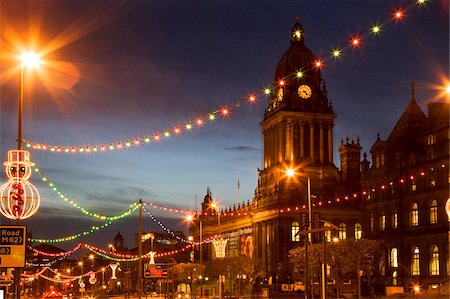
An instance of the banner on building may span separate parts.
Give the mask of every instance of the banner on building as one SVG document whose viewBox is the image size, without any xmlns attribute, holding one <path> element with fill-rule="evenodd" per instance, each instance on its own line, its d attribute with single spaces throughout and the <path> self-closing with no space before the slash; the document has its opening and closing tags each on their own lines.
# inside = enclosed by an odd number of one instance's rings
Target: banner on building
<svg viewBox="0 0 450 299">
<path fill-rule="evenodd" d="M 225 253 L 226 245 L 228 241 L 228 239 L 218 238 L 220 239 L 217 239 L 213 240 L 213 244 L 215 249 L 217 259 L 218 258 L 223 258 L 225 257 Z"/>
</svg>

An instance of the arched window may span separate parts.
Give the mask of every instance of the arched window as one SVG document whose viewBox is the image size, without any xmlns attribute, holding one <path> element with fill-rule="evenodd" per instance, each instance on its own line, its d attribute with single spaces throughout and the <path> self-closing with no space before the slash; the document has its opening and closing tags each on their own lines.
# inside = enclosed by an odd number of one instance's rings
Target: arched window
<svg viewBox="0 0 450 299">
<path fill-rule="evenodd" d="M 398 249 L 396 248 L 392 248 L 390 252 L 390 266 L 393 267 L 398 267 Z"/>
<path fill-rule="evenodd" d="M 325 233 L 325 237 L 327 242 L 330 242 L 331 241 L 331 237 L 332 233 L 331 229 L 330 230 L 326 230 L 324 231 Z M 324 228 L 331 228 L 331 226 L 329 223 L 325 222 L 324 224 Z"/>
<path fill-rule="evenodd" d="M 398 278 L 398 272 L 396 271 L 395 270 L 392 274 L 392 285 L 397 285 L 398 283 L 397 276 Z"/>
<path fill-rule="evenodd" d="M 412 257 L 411 262 L 412 260 L 411 267 L 411 275 L 420 275 L 420 249 L 416 246 L 415 248 L 414 246 L 412 253 Z"/>
<path fill-rule="evenodd" d="M 343 240 L 346 239 L 346 224 L 344 223 L 340 223 L 339 228 L 339 239 Z"/>
<path fill-rule="evenodd" d="M 419 220 L 419 212 L 417 203 L 414 203 L 411 208 L 410 213 L 410 225 L 413 226 L 418 226 Z"/>
<path fill-rule="evenodd" d="M 429 217 L 430 221 L 430 224 L 434 224 L 438 222 L 437 211 L 437 202 L 438 201 L 434 200 L 431 202 L 430 209 L 430 213 Z"/>
<path fill-rule="evenodd" d="M 299 232 L 300 228 L 300 227 L 298 222 L 292 222 L 291 230 L 292 236 L 292 241 L 297 242 L 301 241 L 300 240 L 300 235 L 296 234 Z"/>
<path fill-rule="evenodd" d="M 438 275 L 440 274 L 439 263 L 439 251 L 437 246 L 435 245 L 434 244 L 431 248 L 431 254 L 430 269 L 431 275 Z"/>
<path fill-rule="evenodd" d="M 355 225 L 355 239 L 357 240 L 361 239 L 362 235 L 362 228 L 361 224 L 357 223 Z"/>
<path fill-rule="evenodd" d="M 392 228 L 394 229 L 398 228 L 398 214 L 396 209 L 394 209 L 392 216 Z"/>
</svg>

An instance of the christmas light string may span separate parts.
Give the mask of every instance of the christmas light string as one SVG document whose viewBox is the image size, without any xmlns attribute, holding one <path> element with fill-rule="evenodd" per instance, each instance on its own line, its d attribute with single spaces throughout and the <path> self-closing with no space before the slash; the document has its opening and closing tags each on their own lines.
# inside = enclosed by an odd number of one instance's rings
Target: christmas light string
<svg viewBox="0 0 450 299">
<path fill-rule="evenodd" d="M 71 254 L 77 251 L 82 245 L 82 243 L 78 243 L 73 249 L 63 252 L 59 253 L 47 253 L 32 247 L 33 246 L 27 246 L 27 248 L 40 255 L 52 257 L 57 257 L 66 256 Z"/>
<path fill-rule="evenodd" d="M 367 26 L 354 35 L 326 53 L 321 55 L 310 65 L 302 68 L 293 73 L 289 74 L 284 77 L 279 79 L 274 85 L 281 87 L 285 85 L 287 79 L 292 78 L 303 79 L 307 71 L 314 70 L 319 70 L 325 67 L 325 61 L 335 61 L 341 58 L 346 50 L 360 48 L 363 43 L 363 39 L 372 36 L 378 36 L 382 30 L 383 25 L 385 25 L 390 22 L 401 22 L 405 17 L 407 11 L 415 6 L 422 6 L 429 0 L 407 0 L 399 5 L 397 8 L 385 14 L 372 25 Z M 268 96 L 272 94 L 273 90 L 269 87 L 265 87 L 263 93 Z M 302 32 L 293 32 L 300 38 Z"/>
<path fill-rule="evenodd" d="M 44 267 L 43 269 L 36 273 L 32 274 L 30 274 L 22 273 L 21 276 L 29 278 L 33 278 L 32 277 L 34 278 L 41 274 L 45 272 L 49 267 Z"/>
<path fill-rule="evenodd" d="M 150 218 L 159 225 L 159 226 L 173 237 L 178 240 L 184 243 L 187 243 L 193 245 L 197 245 L 210 243 L 215 239 L 219 237 L 219 235 L 215 235 L 208 238 L 203 241 L 199 242 L 195 242 L 187 240 L 176 235 L 168 228 L 161 222 L 154 217 L 144 206 L 143 208 L 147 213 Z"/>
<path fill-rule="evenodd" d="M 190 132 L 196 128 L 200 128 L 208 123 L 212 123 L 220 117 L 225 118 L 229 117 L 234 109 L 240 108 L 242 102 L 253 103 L 257 100 L 254 95 L 250 95 L 247 99 L 239 100 L 233 103 L 214 110 L 206 115 L 187 122 L 183 125 L 175 125 L 173 128 L 162 130 L 151 135 L 140 136 L 131 138 L 126 140 L 116 141 L 111 143 L 107 143 L 92 145 L 54 145 L 32 142 L 24 139 L 24 141 L 29 149 L 57 153 L 84 154 L 97 153 L 132 148 L 136 148 L 144 144 L 157 143 L 169 139 L 173 136 L 178 136 L 184 133 Z"/>
<path fill-rule="evenodd" d="M 152 203 L 148 203 L 149 206 L 155 209 L 168 212 L 196 216 L 213 216 L 228 217 L 251 216 L 273 213 L 277 213 L 296 212 L 300 210 L 304 210 L 308 207 L 305 205 L 294 206 L 255 212 L 251 211 L 240 211 L 238 208 L 229 212 L 222 212 L 218 213 L 212 212 L 202 212 L 189 210 L 181 208 L 171 207 Z M 431 179 L 432 174 L 427 174 L 423 169 L 415 174 L 411 174 L 396 179 L 388 180 L 385 182 L 360 192 L 356 192 L 349 195 L 338 197 L 333 200 L 324 201 L 316 199 L 316 203 L 312 203 L 313 207 L 329 204 L 343 203 L 360 198 L 367 197 L 372 193 L 380 191 L 385 191 L 395 186 L 393 185 L 404 186 L 409 181 L 414 181 L 419 178 L 424 178 L 428 175 Z M 440 164 L 441 169 L 448 168 L 446 164 Z M 244 209 L 248 206 L 244 206 L 240 209 Z M 430 171 L 430 173 L 435 171 Z"/>
<path fill-rule="evenodd" d="M 56 184 L 45 175 L 41 168 L 38 168 L 35 164 L 34 169 L 41 177 L 43 182 L 45 182 L 49 188 L 59 196 L 57 197 L 61 199 L 65 202 L 78 209 L 82 213 L 87 216 L 98 219 L 103 220 L 110 220 L 114 221 L 125 217 L 130 215 L 139 208 L 139 204 L 137 202 L 130 205 L 130 207 L 125 211 L 117 215 L 113 216 L 108 216 L 99 214 L 88 210 L 88 209 L 84 208 L 78 204 L 75 200 L 66 195 Z"/>
<path fill-rule="evenodd" d="M 89 245 L 89 246 L 90 247 L 86 246 L 87 249 L 96 254 L 106 259 L 113 260 L 111 261 L 126 262 L 131 262 L 136 261 L 139 259 L 139 255 L 120 254 L 118 255 L 123 256 L 123 258 L 117 258 L 118 253 L 114 253 L 116 256 L 112 256 L 112 253 L 107 253 L 105 250 L 97 248 L 94 246 Z M 156 253 L 155 258 L 173 255 L 190 250 L 192 249 L 192 245 L 189 245 L 182 248 L 165 252 Z M 142 258 L 149 258 L 150 256 L 150 251 L 146 254 L 142 255 Z"/>
<path fill-rule="evenodd" d="M 125 140 L 93 145 L 53 145 L 40 142 L 32 142 L 24 139 L 27 147 L 31 149 L 59 153 L 83 153 L 87 154 L 92 153 L 126 149 L 127 148 L 138 147 L 142 144 L 146 144 L 158 142 L 169 138 L 173 135 L 179 135 L 182 133 L 190 131 L 196 126 L 201 127 L 209 121 L 216 120 L 218 113 L 224 117 L 229 116 L 231 109 L 240 107 L 242 101 L 237 101 L 233 104 L 213 111 L 207 115 L 185 123 L 184 125 L 178 125 L 173 128 L 160 131 L 152 135 L 139 136 Z M 292 77 L 302 79 L 307 71 L 322 69 L 325 67 L 324 61 L 334 60 L 340 59 L 346 50 L 360 48 L 364 38 L 371 36 L 378 36 L 382 30 L 382 26 L 390 22 L 398 22 L 404 19 L 407 11 L 415 6 L 422 6 L 428 1 L 424 0 L 407 0 L 401 4 L 395 9 L 387 13 L 380 18 L 372 25 L 366 27 L 325 54 L 320 55 L 314 63 L 299 70 L 280 79 L 275 85 L 282 87 L 286 84 L 285 80 Z M 273 92 L 270 87 L 263 88 L 263 94 L 270 96 Z M 253 94 L 247 97 L 247 102 L 252 103 L 256 102 L 256 96 Z M 300 38 L 301 32 L 295 32 Z"/>
<path fill-rule="evenodd" d="M 89 235 L 101 229 L 103 229 L 109 226 L 109 225 L 114 221 L 110 220 L 98 226 L 92 226 L 91 229 L 85 231 L 80 233 L 74 234 L 70 236 L 61 238 L 47 239 L 42 238 L 40 239 L 34 238 L 30 238 L 26 239 L 30 242 L 47 243 L 60 243 L 74 240 L 81 237 Z"/>
<path fill-rule="evenodd" d="M 96 275 L 101 272 L 103 272 L 102 268 L 107 268 L 111 265 L 106 265 L 108 266 L 103 267 L 96 271 L 90 271 L 81 275 L 72 276 L 70 275 L 66 275 L 56 271 L 50 267 L 46 267 L 44 268 L 40 271 L 36 273 L 32 274 L 28 274 L 22 273 L 21 276 L 29 280 L 35 279 L 39 277 L 43 278 L 50 281 L 57 283 L 67 283 L 80 279 L 80 278 L 89 276 Z M 44 275 L 44 274 L 47 270 L 52 272 L 52 273 L 56 275 L 57 278 L 52 278 L 48 276 Z M 63 279 L 60 278 L 62 277 Z"/>
<path fill-rule="evenodd" d="M 100 248 L 95 248 L 90 246 L 86 246 L 87 249 L 97 255 L 109 260 L 120 262 L 130 262 L 139 260 L 139 256 L 126 258 L 127 257 L 120 258 L 109 255 L 103 250 L 97 250 Z M 143 255 L 144 258 L 147 255 Z"/>
</svg>

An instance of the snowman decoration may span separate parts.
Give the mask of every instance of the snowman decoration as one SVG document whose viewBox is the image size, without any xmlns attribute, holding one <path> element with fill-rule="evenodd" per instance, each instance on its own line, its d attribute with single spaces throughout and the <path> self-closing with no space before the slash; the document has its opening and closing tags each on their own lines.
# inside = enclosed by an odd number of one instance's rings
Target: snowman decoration
<svg viewBox="0 0 450 299">
<path fill-rule="evenodd" d="M 31 176 L 32 170 L 29 152 L 24 150 L 12 150 L 8 152 L 8 159 L 4 164 L 8 181 L 0 187 L 0 213 L 7 218 L 14 220 L 23 220 L 28 218 L 34 214 L 38 210 L 40 203 L 40 197 L 38 191 L 35 186 L 31 184 L 28 180 Z"/>
</svg>

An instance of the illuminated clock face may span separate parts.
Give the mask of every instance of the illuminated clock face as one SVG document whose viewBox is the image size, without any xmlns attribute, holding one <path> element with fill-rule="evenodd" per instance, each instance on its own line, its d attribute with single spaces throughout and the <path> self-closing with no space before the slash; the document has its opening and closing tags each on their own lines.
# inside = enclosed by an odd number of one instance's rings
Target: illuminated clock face
<svg viewBox="0 0 450 299">
<path fill-rule="evenodd" d="M 281 87 L 278 91 L 277 98 L 280 102 L 283 98 L 283 90 Z"/>
<path fill-rule="evenodd" d="M 303 99 L 307 99 L 311 96 L 312 92 L 311 88 L 309 86 L 305 85 L 300 85 L 298 89 L 298 93 L 299 97 Z"/>
</svg>

